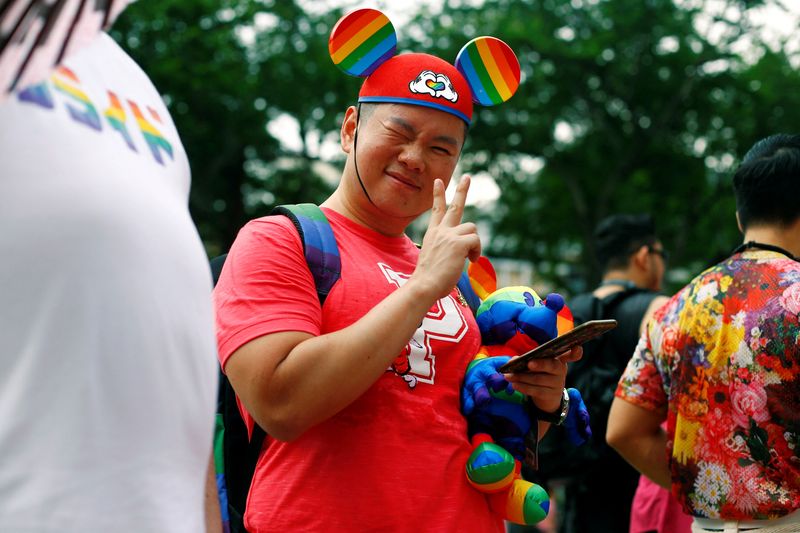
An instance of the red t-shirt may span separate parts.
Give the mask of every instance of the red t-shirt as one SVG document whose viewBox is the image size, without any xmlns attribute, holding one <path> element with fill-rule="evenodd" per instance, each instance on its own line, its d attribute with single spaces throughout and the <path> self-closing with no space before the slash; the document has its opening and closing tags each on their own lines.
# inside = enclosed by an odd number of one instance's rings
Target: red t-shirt
<svg viewBox="0 0 800 533">
<path fill-rule="evenodd" d="M 287 444 L 267 437 L 268 446 L 259 460 L 248 500 L 246 525 L 252 533 L 270 530 L 317 531 L 502 531 L 502 522 L 490 510 L 486 497 L 468 484 L 464 468 L 471 449 L 459 403 L 459 388 L 465 370 L 480 345 L 478 328 L 469 309 L 458 302 L 454 292 L 432 307 L 404 351 L 369 390 L 338 414 L 305 432 L 301 437 Z M 284 331 L 301 331 L 316 335 L 342 329 L 358 320 L 381 300 L 404 283 L 413 271 L 419 251 L 407 237 L 385 237 L 325 208 L 339 247 L 343 274 L 330 293 L 322 310 L 294 226 L 285 216 L 267 217 L 250 222 L 240 233 L 230 253 L 215 292 L 220 360 L 224 364 L 231 353 L 247 342 L 262 335 Z"/>
</svg>

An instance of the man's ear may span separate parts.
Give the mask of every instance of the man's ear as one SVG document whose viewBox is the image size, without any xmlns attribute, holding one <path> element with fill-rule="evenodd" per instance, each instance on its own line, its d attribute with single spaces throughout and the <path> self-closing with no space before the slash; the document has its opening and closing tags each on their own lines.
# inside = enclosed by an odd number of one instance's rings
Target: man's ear
<svg viewBox="0 0 800 533">
<path fill-rule="evenodd" d="M 340 134 L 340 143 L 343 151 L 349 154 L 352 148 L 353 147 L 358 120 L 357 110 L 355 106 L 348 106 L 345 117 L 342 123 Z"/>
<path fill-rule="evenodd" d="M 740 233 L 744 234 L 744 229 L 742 225 L 738 211 L 736 211 L 735 214 L 736 218 L 737 226 L 740 232 Z"/>
<path fill-rule="evenodd" d="M 631 259 L 636 267 L 642 270 L 646 270 L 649 264 L 648 259 L 650 252 L 648 245 L 643 245 L 631 255 Z"/>
</svg>

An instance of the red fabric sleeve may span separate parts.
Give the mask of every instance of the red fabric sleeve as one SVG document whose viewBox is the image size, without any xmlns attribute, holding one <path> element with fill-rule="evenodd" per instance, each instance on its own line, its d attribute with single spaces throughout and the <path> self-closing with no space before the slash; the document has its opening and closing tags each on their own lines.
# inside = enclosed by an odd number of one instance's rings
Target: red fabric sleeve
<svg viewBox="0 0 800 533">
<path fill-rule="evenodd" d="M 306 262 L 299 236 L 291 221 L 285 216 L 270 216 L 250 221 L 239 233 L 230 251 L 213 294 L 219 355 L 223 368 L 231 354 L 246 343 L 264 335 L 286 331 L 300 331 L 315 335 L 320 333 L 321 310 L 313 279 Z"/>
</svg>

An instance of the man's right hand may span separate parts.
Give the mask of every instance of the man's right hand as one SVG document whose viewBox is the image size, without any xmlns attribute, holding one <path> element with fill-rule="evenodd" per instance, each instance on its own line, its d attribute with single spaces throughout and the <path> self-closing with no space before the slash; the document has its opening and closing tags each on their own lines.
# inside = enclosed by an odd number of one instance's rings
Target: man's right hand
<svg viewBox="0 0 800 533">
<path fill-rule="evenodd" d="M 430 296 L 433 301 L 448 295 L 458 281 L 467 258 L 471 261 L 477 260 L 481 254 L 481 245 L 475 224 L 470 222 L 461 223 L 471 178 L 465 175 L 458 183 L 453 200 L 448 207 L 446 203 L 444 182 L 440 179 L 435 180 L 433 190 L 433 203 L 428 228 L 424 237 L 420 256 L 415 270 L 408 283 L 424 294 Z"/>
</svg>

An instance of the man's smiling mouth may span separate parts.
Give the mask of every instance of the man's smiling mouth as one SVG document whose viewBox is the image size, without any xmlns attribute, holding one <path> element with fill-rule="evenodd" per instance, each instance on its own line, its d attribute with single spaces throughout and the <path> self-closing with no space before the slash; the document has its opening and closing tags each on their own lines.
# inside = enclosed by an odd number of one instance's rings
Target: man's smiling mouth
<svg viewBox="0 0 800 533">
<path fill-rule="evenodd" d="M 414 180 L 403 175 L 392 171 L 387 171 L 386 174 L 394 180 L 399 182 L 408 187 L 416 190 L 420 190 L 421 186 Z"/>
</svg>

